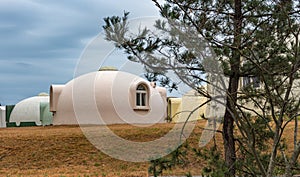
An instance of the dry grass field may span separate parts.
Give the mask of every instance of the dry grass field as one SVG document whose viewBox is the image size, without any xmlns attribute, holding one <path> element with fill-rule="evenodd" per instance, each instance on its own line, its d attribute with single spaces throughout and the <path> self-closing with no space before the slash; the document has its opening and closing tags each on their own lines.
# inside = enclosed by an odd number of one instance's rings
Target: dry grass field
<svg viewBox="0 0 300 177">
<path fill-rule="evenodd" d="M 137 176 L 148 176 L 148 172 L 149 163 L 138 163 L 128 162 L 114 159 L 103 153 L 93 146 L 85 137 L 79 127 L 75 126 L 50 126 L 48 127 L 32 127 L 10 128 L 0 129 L 0 176 L 77 176 Z M 161 136 L 168 132 L 173 126 L 173 124 L 158 124 L 147 128 L 139 128 L 126 125 L 111 125 L 110 129 L 120 136 L 129 140 L 136 141 L 149 141 Z M 171 171 L 167 171 L 166 174 L 181 175 L 189 171 L 193 174 L 200 174 L 203 163 L 196 159 L 195 160 L 192 155 L 189 157 L 191 162 L 185 166 L 176 168 Z M 197 146 L 202 131 L 201 127 L 204 127 L 206 121 L 199 121 L 188 141 L 192 143 L 193 146 Z M 216 137 L 218 142 L 222 142 L 220 134 Z M 293 136 L 285 136 L 289 138 Z"/>
</svg>

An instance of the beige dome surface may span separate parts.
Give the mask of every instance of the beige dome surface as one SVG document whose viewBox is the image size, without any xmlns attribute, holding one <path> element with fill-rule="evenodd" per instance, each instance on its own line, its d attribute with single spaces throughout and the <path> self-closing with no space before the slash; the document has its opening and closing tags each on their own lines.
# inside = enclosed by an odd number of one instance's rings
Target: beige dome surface
<svg viewBox="0 0 300 177">
<path fill-rule="evenodd" d="M 23 100 L 16 104 L 10 116 L 10 122 L 16 122 L 16 125 L 19 126 L 21 122 L 35 122 L 37 126 L 38 125 L 41 125 L 40 116 L 40 103 L 45 102 L 49 102 L 49 96 L 34 96 L 36 97 L 31 97 Z"/>
<path fill-rule="evenodd" d="M 64 86 L 51 86 L 50 91 L 50 104 L 52 108 L 49 109 L 54 112 L 53 125 L 74 124 L 120 124 L 124 123 L 137 124 L 152 124 L 160 122 L 165 122 L 166 114 L 166 88 L 157 87 L 153 88 L 148 81 L 132 74 L 120 71 L 99 71 L 86 74 L 72 80 Z M 139 84 L 146 86 L 147 96 L 147 106 L 142 108 L 136 106 L 136 90 Z"/>
</svg>

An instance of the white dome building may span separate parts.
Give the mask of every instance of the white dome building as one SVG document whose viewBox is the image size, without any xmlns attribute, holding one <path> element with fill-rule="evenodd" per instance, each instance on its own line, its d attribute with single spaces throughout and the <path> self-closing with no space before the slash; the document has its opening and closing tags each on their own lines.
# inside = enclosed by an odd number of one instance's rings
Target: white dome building
<svg viewBox="0 0 300 177">
<path fill-rule="evenodd" d="M 165 122 L 167 105 L 166 100 L 166 89 L 161 87 L 156 87 L 155 84 L 149 82 L 142 78 L 129 73 L 110 69 L 99 70 L 99 71 L 86 74 L 72 80 L 65 85 L 51 85 L 50 90 L 50 111 L 53 112 L 53 125 L 90 124 L 102 125 L 105 124 L 120 124 L 124 123 L 135 124 L 149 124 L 161 122 Z"/>
<path fill-rule="evenodd" d="M 40 96 L 36 96 L 25 99 L 16 104 L 12 111 L 10 115 L 9 120 L 10 123 L 14 123 L 15 122 L 17 126 L 21 126 L 19 125 L 23 122 L 33 122 L 37 125 L 42 125 L 42 117 L 46 115 L 44 115 L 41 111 L 41 104 L 48 104 L 49 102 L 49 96 L 46 95 L 48 94 L 42 93 L 38 95 Z M 45 114 L 49 114 L 45 116 L 49 116 L 50 112 L 48 110 L 48 113 L 46 112 Z"/>
</svg>

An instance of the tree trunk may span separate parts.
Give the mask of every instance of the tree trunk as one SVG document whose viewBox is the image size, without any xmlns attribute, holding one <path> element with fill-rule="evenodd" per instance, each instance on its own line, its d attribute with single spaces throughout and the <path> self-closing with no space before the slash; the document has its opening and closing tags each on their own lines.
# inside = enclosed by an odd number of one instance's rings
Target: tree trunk
<svg viewBox="0 0 300 177">
<path fill-rule="evenodd" d="M 234 17 L 234 42 L 233 46 L 236 48 L 233 52 L 232 58 L 230 59 L 231 71 L 229 82 L 229 86 L 227 96 L 227 104 L 226 111 L 224 116 L 223 131 L 223 136 L 225 155 L 225 163 L 229 171 L 224 175 L 229 176 L 235 176 L 236 170 L 235 164 L 236 160 L 235 144 L 234 135 L 233 128 L 234 130 L 234 117 L 233 113 L 235 109 L 235 105 L 237 101 L 237 96 L 239 77 L 239 73 L 241 61 L 241 55 L 239 50 L 241 49 L 242 27 L 242 5 L 241 0 L 234 0 L 234 6 L 235 10 Z"/>
<path fill-rule="evenodd" d="M 225 163 L 229 171 L 224 175 L 229 176 L 235 176 L 235 168 L 236 154 L 235 150 L 234 131 L 233 133 L 234 125 L 234 118 L 232 112 L 233 109 L 235 109 L 234 103 L 234 99 L 236 102 L 236 98 L 234 90 L 237 91 L 237 85 L 236 78 L 230 78 L 230 83 L 228 91 L 229 92 L 228 94 L 232 93 L 233 94 L 227 96 L 227 106 L 226 111 L 224 116 L 223 131 L 224 150 L 225 152 Z"/>
</svg>

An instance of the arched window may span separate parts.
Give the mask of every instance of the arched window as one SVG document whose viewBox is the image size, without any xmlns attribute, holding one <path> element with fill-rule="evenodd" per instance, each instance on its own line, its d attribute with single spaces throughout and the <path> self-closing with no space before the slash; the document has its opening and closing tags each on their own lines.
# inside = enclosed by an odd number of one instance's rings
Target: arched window
<svg viewBox="0 0 300 177">
<path fill-rule="evenodd" d="M 137 86 L 136 91 L 136 107 L 147 107 L 148 102 L 147 98 L 148 98 L 146 86 L 142 84 L 141 84 Z"/>
</svg>

